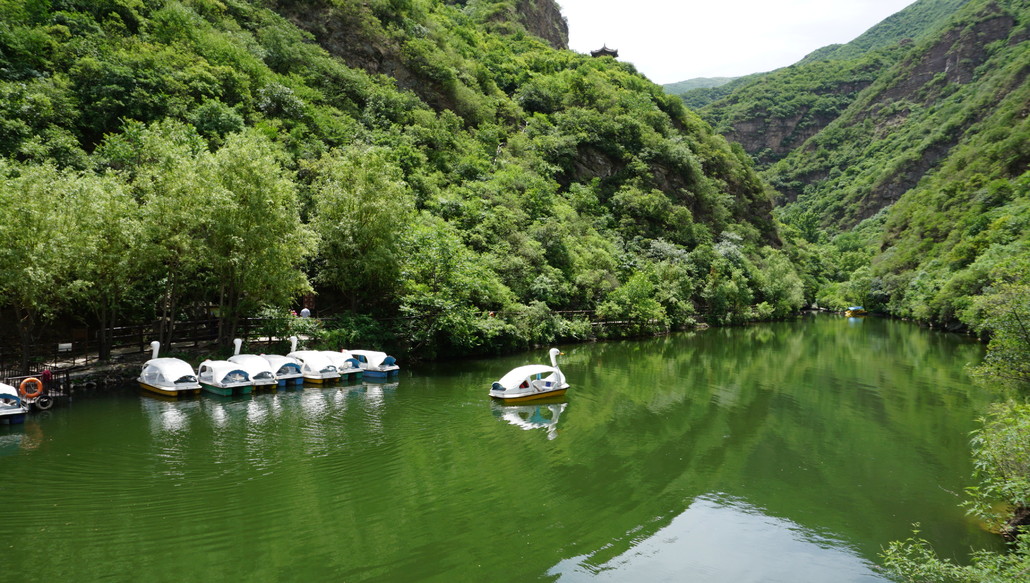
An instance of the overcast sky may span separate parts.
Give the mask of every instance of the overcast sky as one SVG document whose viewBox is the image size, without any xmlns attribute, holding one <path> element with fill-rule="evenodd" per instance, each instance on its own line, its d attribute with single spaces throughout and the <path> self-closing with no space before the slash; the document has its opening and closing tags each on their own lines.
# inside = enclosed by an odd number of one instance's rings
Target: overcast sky
<svg viewBox="0 0 1030 583">
<path fill-rule="evenodd" d="M 557 0 L 568 22 L 570 49 L 585 54 L 604 45 L 619 50 L 619 60 L 632 63 L 655 83 L 666 84 L 699 77 L 731 77 L 767 71 L 792 64 L 816 49 L 831 44 L 849 42 L 877 23 L 916 0 L 680 0 Z"/>
</svg>

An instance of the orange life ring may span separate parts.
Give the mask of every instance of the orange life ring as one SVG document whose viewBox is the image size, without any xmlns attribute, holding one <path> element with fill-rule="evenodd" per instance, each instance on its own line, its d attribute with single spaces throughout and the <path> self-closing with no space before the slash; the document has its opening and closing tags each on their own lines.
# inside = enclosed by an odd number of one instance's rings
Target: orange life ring
<svg viewBox="0 0 1030 583">
<path fill-rule="evenodd" d="M 23 398 L 35 398 L 40 396 L 43 391 L 43 382 L 34 377 L 29 377 L 20 382 L 19 391 L 22 394 Z M 35 386 L 35 391 L 30 393 L 26 387 L 31 384 Z"/>
</svg>

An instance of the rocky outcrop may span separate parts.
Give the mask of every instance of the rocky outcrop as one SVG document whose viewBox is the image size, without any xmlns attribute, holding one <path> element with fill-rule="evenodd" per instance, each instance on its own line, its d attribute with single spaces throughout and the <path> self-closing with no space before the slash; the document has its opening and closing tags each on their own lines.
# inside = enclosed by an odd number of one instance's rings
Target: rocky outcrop
<svg viewBox="0 0 1030 583">
<path fill-rule="evenodd" d="M 321 46 L 351 67 L 362 69 L 370 73 L 391 76 L 400 88 L 410 90 L 436 110 L 450 109 L 462 114 L 462 105 L 444 80 L 439 79 L 439 72 L 433 63 L 407 53 L 404 45 L 393 35 L 386 33 L 384 19 L 389 20 L 390 14 L 377 13 L 367 3 L 320 0 L 298 3 L 281 0 L 275 9 L 298 27 L 312 34 Z M 513 5 L 500 2 L 485 18 L 489 22 L 506 23 L 500 30 L 523 30 L 546 41 L 556 48 L 567 49 L 568 27 L 555 0 L 519 0 Z M 447 4 L 466 5 L 465 0 L 449 0 Z M 393 25 L 403 20 L 395 16 Z"/>
<path fill-rule="evenodd" d="M 1009 37 L 1016 22 L 1011 15 L 1003 12 L 993 12 L 1000 8 L 992 4 L 972 26 L 959 29 L 955 28 L 947 31 L 925 52 L 912 54 L 901 66 L 905 73 L 896 77 L 896 82 L 882 93 L 879 100 L 883 102 L 906 100 L 928 104 L 936 99 L 937 92 L 927 90 L 927 86 L 933 84 L 967 84 L 974 80 L 977 68 L 987 60 L 989 44 Z"/>
<path fill-rule="evenodd" d="M 1007 95 L 1025 80 L 1025 75 L 1003 65 L 1030 33 L 1012 10 L 992 0 L 983 0 L 955 14 L 951 22 L 917 44 L 899 43 L 893 65 L 884 68 L 838 117 L 764 172 L 779 193 L 778 204 L 799 202 L 823 217 L 823 224 L 848 228 L 890 206 L 919 184 L 924 177 L 937 171 L 997 108 Z M 753 140 L 744 146 L 773 148 L 777 139 L 791 140 L 790 127 L 773 114 L 757 117 L 749 134 L 733 137 Z"/>
<path fill-rule="evenodd" d="M 544 39 L 555 49 L 568 49 L 568 25 L 566 19 L 562 16 L 559 5 L 553 0 L 518 0 L 516 7 L 520 21 L 529 33 Z"/>
<path fill-rule="evenodd" d="M 740 143 L 749 154 L 753 156 L 759 166 L 766 166 L 780 159 L 815 135 L 835 119 L 837 115 L 827 114 L 814 114 L 810 108 L 804 108 L 795 114 L 788 117 L 772 117 L 740 121 L 726 130 L 723 134 L 731 141 Z"/>
</svg>

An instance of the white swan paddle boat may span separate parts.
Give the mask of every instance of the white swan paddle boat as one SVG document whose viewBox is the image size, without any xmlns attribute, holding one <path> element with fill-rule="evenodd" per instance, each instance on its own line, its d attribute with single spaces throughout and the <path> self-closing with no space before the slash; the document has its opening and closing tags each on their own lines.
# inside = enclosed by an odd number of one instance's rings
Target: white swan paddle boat
<svg viewBox="0 0 1030 583">
<path fill-rule="evenodd" d="M 253 383 L 249 375 L 240 364 L 224 360 L 206 360 L 198 366 L 198 379 L 203 390 L 221 396 L 243 395 L 252 393 Z"/>
<path fill-rule="evenodd" d="M 152 358 L 144 363 L 140 375 L 137 380 L 142 388 L 161 395 L 175 397 L 182 395 L 195 395 L 200 393 L 201 386 L 192 367 L 186 362 L 177 358 L 166 357 L 158 358 L 160 343 L 154 340 L 151 344 L 152 352 Z"/>
<path fill-rule="evenodd" d="M 275 372 L 268 360 L 259 355 L 251 354 L 241 354 L 242 340 L 238 338 L 234 340 L 235 351 L 233 356 L 229 357 L 228 361 L 236 364 L 246 372 L 249 376 L 254 389 L 257 390 L 277 387 L 278 383 Z"/>
<path fill-rule="evenodd" d="M 350 381 L 361 379 L 364 371 L 360 366 L 359 360 L 354 357 L 351 353 L 345 350 L 339 352 L 329 351 L 322 351 L 336 367 L 340 375 L 341 379 Z"/>
<path fill-rule="evenodd" d="M 12 386 L 0 382 L 0 423 L 5 422 L 12 425 L 23 423 L 28 409 L 28 404 L 22 398 L 17 389 Z"/>
<path fill-rule="evenodd" d="M 399 374 L 399 368 L 394 357 L 388 355 L 384 352 L 367 350 L 350 350 L 349 352 L 358 362 L 364 376 L 374 378 L 386 378 L 393 375 Z"/>
<path fill-rule="evenodd" d="M 288 356 L 263 354 L 259 355 L 266 360 L 275 372 L 278 387 L 285 387 L 289 385 L 299 385 L 303 384 L 303 375 L 301 370 L 302 364 L 296 359 Z"/>
<path fill-rule="evenodd" d="M 549 350 L 551 365 L 534 364 L 521 366 L 511 370 L 500 379 L 492 384 L 489 395 L 494 398 L 500 399 L 506 402 L 518 402 L 563 395 L 569 387 L 564 376 L 557 363 L 557 357 L 563 354 L 556 347 Z"/>
<path fill-rule="evenodd" d="M 339 380 L 341 374 L 331 359 L 323 351 L 311 350 L 297 351 L 297 337 L 293 336 L 291 340 L 291 352 L 286 355 L 296 359 L 301 363 L 302 381 L 314 383 L 327 383 Z"/>
<path fill-rule="evenodd" d="M 268 362 L 275 373 L 276 380 L 279 387 L 286 387 L 287 385 L 298 386 L 303 384 L 302 364 L 298 359 L 288 356 L 263 354 L 260 356 Z M 296 349 L 297 336 L 291 336 L 292 351 Z"/>
</svg>

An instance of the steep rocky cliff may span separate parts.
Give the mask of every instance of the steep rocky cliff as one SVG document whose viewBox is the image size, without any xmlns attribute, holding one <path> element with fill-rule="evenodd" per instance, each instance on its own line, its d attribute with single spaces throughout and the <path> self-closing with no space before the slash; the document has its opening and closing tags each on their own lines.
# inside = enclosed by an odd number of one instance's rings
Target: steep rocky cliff
<svg viewBox="0 0 1030 583">
<path fill-rule="evenodd" d="M 714 127 L 752 155 L 779 193 L 778 205 L 797 204 L 818 214 L 823 224 L 847 228 L 891 205 L 927 174 L 933 172 L 1023 78 L 1006 70 L 1009 62 L 1019 59 L 1019 46 L 1027 37 L 1025 3 L 996 0 L 921 0 L 850 43 L 817 51 L 796 65 L 750 79 L 699 111 Z"/>
<path fill-rule="evenodd" d="M 707 118 L 718 123 L 716 128 L 730 140 L 741 144 L 760 166 L 767 166 L 779 160 L 817 134 L 839 116 L 873 80 L 884 65 L 881 60 L 843 70 L 838 66 L 823 63 L 780 71 L 742 93 L 733 95 L 713 105 L 704 112 Z M 798 85 L 817 75 L 822 81 L 809 91 L 797 92 Z"/>
<path fill-rule="evenodd" d="M 832 45 L 815 51 L 794 65 L 771 72 L 750 75 L 716 90 L 695 90 L 682 93 L 683 102 L 698 108 L 703 117 L 730 139 L 741 144 L 761 166 L 769 166 L 803 144 L 844 113 L 873 82 L 901 60 L 918 43 L 933 36 L 969 0 L 920 0 L 875 26 L 854 40 L 844 45 Z"/>
<path fill-rule="evenodd" d="M 519 0 L 516 7 L 519 20 L 525 27 L 528 32 L 545 40 L 555 49 L 568 49 L 568 27 L 566 19 L 562 16 L 559 5 L 553 0 Z"/>
<path fill-rule="evenodd" d="M 463 108 L 457 93 L 461 92 L 460 85 L 466 81 L 456 77 L 449 70 L 445 52 L 425 52 L 425 46 L 415 46 L 401 34 L 391 34 L 390 28 L 403 29 L 414 8 L 404 8 L 404 2 L 377 9 L 378 4 L 316 0 L 302 3 L 280 0 L 272 7 L 300 28 L 312 34 L 318 43 L 349 66 L 392 77 L 400 88 L 413 91 L 424 101 L 439 110 L 448 109 L 461 113 Z M 499 32 L 511 34 L 527 33 L 537 37 L 558 49 L 568 48 L 568 26 L 555 0 L 519 0 L 515 2 L 480 2 L 465 0 L 454 0 L 445 4 L 461 8 L 472 18 L 480 21 Z"/>
<path fill-rule="evenodd" d="M 853 225 L 892 204 L 928 174 L 934 172 L 981 123 L 1011 91 L 1026 81 L 1025 72 L 1012 71 L 1009 64 L 1019 59 L 1020 46 L 1028 37 L 1025 15 L 994 1 L 967 4 L 947 28 L 924 42 L 907 48 L 897 63 L 885 70 L 835 119 L 765 173 L 780 193 L 780 204 L 798 202 L 822 215 L 824 224 Z"/>
</svg>

